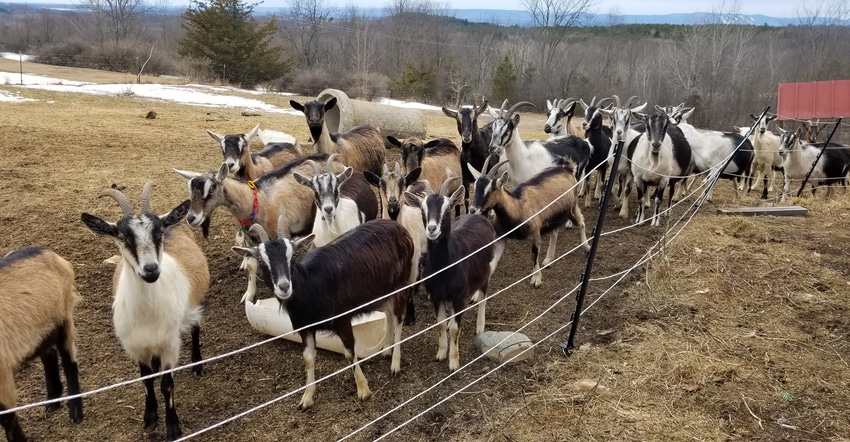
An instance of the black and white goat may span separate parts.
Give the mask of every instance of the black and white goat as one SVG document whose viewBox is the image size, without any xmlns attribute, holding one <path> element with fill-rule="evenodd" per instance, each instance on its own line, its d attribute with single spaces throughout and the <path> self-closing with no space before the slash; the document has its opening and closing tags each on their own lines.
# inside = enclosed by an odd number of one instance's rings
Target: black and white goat
<svg viewBox="0 0 850 442">
<path fill-rule="evenodd" d="M 802 138 L 804 134 L 802 127 L 793 132 L 780 129 L 781 133 L 780 138 L 779 154 L 783 157 L 784 183 L 781 202 L 785 202 L 790 191 L 792 182 L 801 183 L 811 169 L 809 179 L 813 196 L 818 186 L 828 185 L 825 197 L 827 200 L 831 197 L 834 185 L 840 185 L 846 188 L 847 182 L 847 176 L 850 171 L 850 147 L 831 142 L 827 147 L 824 143 L 805 143 Z M 812 165 L 820 152 L 823 153 L 812 171 Z"/>
<path fill-rule="evenodd" d="M 585 139 L 590 146 L 591 154 L 586 167 L 588 171 L 596 169 L 597 177 L 593 198 L 598 199 L 602 198 L 603 187 L 608 169 L 608 159 L 611 153 L 612 140 L 610 128 L 603 125 L 603 110 L 607 110 L 602 103 L 614 100 L 610 98 L 601 99 L 597 104 L 595 96 L 589 105 L 582 100 L 580 102 L 585 112 L 585 117 L 581 127 L 585 132 Z M 589 179 L 582 182 L 581 190 L 579 194 L 583 195 L 588 186 Z M 590 207 L 591 197 L 588 195 L 585 201 L 585 207 Z"/>
<path fill-rule="evenodd" d="M 761 198 L 766 199 L 769 192 L 774 192 L 775 175 L 777 170 L 781 168 L 782 162 L 782 158 L 779 154 L 780 137 L 768 130 L 768 123 L 778 117 L 774 115 L 769 117 L 762 118 L 750 135 L 750 139 L 754 152 L 752 167 L 752 172 L 756 175 L 752 181 L 749 190 L 755 189 L 759 181 L 763 181 L 763 190 Z M 750 130 L 750 127 L 741 127 L 735 126 L 735 128 L 741 136 L 745 136 Z M 758 117 L 751 113 L 750 116 L 754 121 L 758 121 Z"/>
<path fill-rule="evenodd" d="M 484 332 L 487 287 L 493 270 L 490 264 L 493 257 L 493 243 L 495 231 L 491 221 L 479 214 L 468 214 L 458 217 L 452 222 L 453 207 L 462 203 L 464 195 L 461 187 L 449 194 L 450 181 L 458 181 L 458 176 L 443 183 L 438 193 L 423 197 L 406 191 L 405 198 L 407 202 L 420 208 L 428 242 L 424 271 L 424 283 L 435 309 L 439 332 L 439 342 L 436 359 L 441 361 L 446 359 L 448 352 L 449 370 L 453 371 L 459 369 L 459 332 L 462 313 L 472 299 L 480 300 L 476 325 L 476 335 Z M 446 325 L 447 314 L 450 319 Z"/>
<path fill-rule="evenodd" d="M 391 170 L 385 164 L 382 176 L 378 177 L 370 172 L 364 172 L 365 177 L 368 182 L 377 188 L 383 209 L 382 218 L 394 220 L 403 226 L 409 233 L 413 241 L 414 250 L 412 262 L 411 277 L 410 283 L 414 283 L 418 279 L 421 259 L 427 247 L 427 239 L 422 221 L 422 215 L 419 206 L 412 206 L 405 203 L 404 192 L 410 192 L 424 198 L 426 195 L 424 181 L 417 181 L 422 170 L 418 167 L 406 174 L 402 173 L 399 163 L 395 163 L 395 167 Z M 412 290 L 403 324 L 408 325 L 415 323 L 415 307 L 413 303 L 413 298 L 418 288 L 418 283 Z"/>
<path fill-rule="evenodd" d="M 701 130 L 686 122 L 695 108 L 683 108 L 676 106 L 673 115 L 666 115 L 677 122 L 676 126 L 680 129 L 690 146 L 692 154 L 691 160 L 692 166 L 691 173 L 700 174 L 705 174 L 705 179 L 711 179 L 720 172 L 720 178 L 729 179 L 733 181 L 737 193 L 749 189 L 754 153 L 752 143 L 737 132 L 725 132 L 710 130 Z M 731 155 L 731 161 L 721 172 L 720 169 Z M 656 106 L 656 110 L 663 113 L 668 107 Z M 707 197 L 711 198 L 711 191 Z"/>
<path fill-rule="evenodd" d="M 469 212 L 485 214 L 492 210 L 496 213 L 494 223 L 497 236 L 501 236 L 527 220 L 525 224 L 495 244 L 491 266 L 494 270 L 503 252 L 508 238 L 521 240 L 532 238 L 533 274 L 530 283 L 535 287 L 542 285 L 542 275 L 539 261 L 541 238 L 543 234 L 550 233 L 549 245 L 543 265 L 549 264 L 555 257 L 559 227 L 575 225 L 579 228 L 583 247 L 589 251 L 590 246 L 587 240 L 584 218 L 577 203 L 575 165 L 570 158 L 559 158 L 558 165 L 546 169 L 538 174 L 514 187 L 509 191 L 504 187 L 508 180 L 508 171 L 503 172 L 500 177 L 496 179 L 499 163 L 487 170 L 487 161 L 483 172 L 473 171 L 476 176 L 473 201 Z M 536 217 L 531 217 L 554 201 Z"/>
<path fill-rule="evenodd" d="M 296 261 L 292 258 L 299 246 L 309 242 L 310 236 L 295 241 L 282 237 L 270 240 L 260 225 L 251 226 L 263 242 L 254 247 L 232 247 L 235 252 L 255 257 L 260 262 L 269 287 L 289 315 L 294 329 L 298 330 L 303 344 L 303 358 L 306 370 L 306 388 L 299 404 L 299 409 L 306 410 L 314 404 L 315 382 L 316 331 L 329 329 L 342 340 L 346 360 L 354 362 L 354 375 L 359 399 L 364 400 L 372 396 L 368 383 L 358 363 L 351 321 L 353 317 L 381 309 L 386 312 L 386 353 L 392 352 L 391 372 L 396 375 L 401 369 L 400 345 L 402 329 L 401 324 L 409 288 L 387 298 L 381 297 L 408 285 L 414 245 L 406 230 L 398 223 L 388 220 L 374 220 L 350 230 L 328 245 L 307 252 Z M 310 324 L 319 324 L 305 329 Z"/>
<path fill-rule="evenodd" d="M 490 142 L 492 136 L 493 122 L 487 124 L 479 129 L 478 118 L 489 106 L 486 100 L 479 106 L 473 105 L 469 107 L 463 107 L 458 110 L 453 110 L 443 107 L 441 112 L 456 121 L 458 133 L 461 137 L 461 172 L 464 186 L 466 190 L 464 206 L 468 208 L 468 201 L 471 191 L 471 186 L 475 179 L 469 172 L 467 165 L 471 164 L 474 168 L 479 169 L 490 154 L 489 150 Z"/>
<path fill-rule="evenodd" d="M 201 361 L 199 338 L 202 303 L 209 287 L 210 278 L 206 258 L 194 240 L 192 231 L 182 221 L 189 208 L 189 202 L 185 201 L 163 216 L 157 216 L 152 212 L 149 197 L 154 182 L 147 182 L 144 187 L 141 198 L 141 214 L 135 215 L 131 203 L 124 194 L 114 189 L 105 190 L 100 196 L 110 196 L 119 203 L 124 216 L 115 224 L 86 213 L 82 213 L 81 220 L 93 233 L 111 238 L 118 247 L 122 259 L 118 264 L 113 277 L 113 319 L 116 335 L 127 354 L 139 364 L 141 376 L 146 376 L 178 366 L 182 335 L 191 330 L 192 343 L 191 362 Z M 172 373 L 161 375 L 161 391 L 165 402 L 167 439 L 172 440 L 180 437 L 181 431 L 173 397 L 174 384 Z M 157 401 L 154 389 L 154 378 L 144 380 L 146 391 L 146 401 L 143 421 L 145 429 L 152 430 L 157 424 Z M 203 371 L 199 364 L 192 369 L 199 376 Z"/>
<path fill-rule="evenodd" d="M 251 224 L 260 224 L 273 235 L 277 235 L 278 219 L 279 215 L 285 216 L 285 222 L 280 224 L 285 230 L 279 233 L 286 237 L 306 236 L 312 232 L 316 209 L 313 192 L 295 181 L 294 172 L 308 174 L 314 170 L 308 161 L 312 161 L 322 166 L 326 166 L 329 154 L 311 154 L 296 159 L 254 181 L 245 182 L 228 177 L 228 168 L 226 164 L 222 164 L 218 171 L 203 173 L 174 169 L 174 171 L 186 179 L 190 196 L 190 204 L 186 219 L 189 226 L 206 226 L 217 207 L 222 206 L 230 212 L 240 227 L 239 244 L 257 239 L 244 234 Z M 256 262 L 249 258 L 245 264 L 249 274 L 248 286 L 242 300 L 253 302 L 256 292 Z M 342 172 L 344 165 L 333 163 L 334 173 Z"/>
<path fill-rule="evenodd" d="M 642 114 L 636 114 L 646 122 L 646 132 L 637 138 L 636 144 L 631 163 L 631 169 L 637 191 L 638 203 L 638 211 L 635 223 L 643 223 L 646 219 L 645 211 L 650 205 L 649 186 L 655 186 L 656 190 L 652 195 L 655 205 L 651 226 L 660 226 L 660 212 L 663 200 L 664 191 L 669 185 L 668 207 L 671 203 L 676 184 L 681 181 L 687 176 L 691 163 L 691 150 L 687 140 L 678 129 L 669 126 L 671 122 L 675 126 L 676 122 L 670 118 L 663 112 L 657 112 L 647 116 Z"/>
<path fill-rule="evenodd" d="M 599 109 L 612 120 L 612 144 L 609 153 L 609 167 L 613 167 L 614 155 L 614 150 L 618 141 L 623 140 L 624 149 L 616 171 L 611 170 L 611 176 L 616 175 L 619 187 L 615 195 L 616 199 L 615 207 L 620 209 L 619 216 L 625 218 L 629 216 L 628 205 L 628 200 L 633 180 L 631 173 L 631 160 L 636 144 L 636 138 L 646 131 L 645 123 L 639 122 L 632 125 L 632 116 L 644 110 L 648 103 L 631 108 L 632 101 L 637 100 L 637 96 L 631 96 L 623 106 L 618 96 L 614 94 L 615 107 L 609 110 Z"/>
<path fill-rule="evenodd" d="M 583 138 L 585 137 L 584 131 L 579 127 L 574 126 L 571 121 L 574 116 L 576 106 L 578 102 L 572 98 L 565 99 L 547 100 L 547 105 L 548 117 L 544 126 L 544 132 L 550 134 L 549 138 L 571 134 Z"/>
<path fill-rule="evenodd" d="M 325 171 L 321 170 L 317 163 L 311 160 L 306 161 L 314 168 L 314 175 L 310 178 L 295 171 L 293 176 L 297 182 L 313 190 L 316 209 L 312 232 L 314 236 L 313 245 L 320 248 L 332 241 L 342 234 L 365 222 L 375 219 L 378 213 L 378 203 L 374 193 L 361 172 L 355 171 L 349 166 L 339 173 L 333 173 L 333 163 L 339 154 L 331 154 L 327 161 L 327 167 Z"/>
<path fill-rule="evenodd" d="M 223 136 L 207 130 L 209 135 L 218 142 L 224 157 L 224 162 L 228 167 L 231 174 L 236 178 L 242 180 L 255 180 L 260 176 L 278 167 L 303 155 L 299 146 L 294 138 L 290 136 L 292 142 L 277 142 L 266 144 L 260 153 L 250 153 L 250 143 L 257 135 L 260 128 L 258 123 L 253 129 L 246 134 L 231 134 Z"/>
<path fill-rule="evenodd" d="M 369 125 L 360 125 L 342 133 L 331 133 L 327 127 L 325 114 L 336 106 L 338 100 L 334 97 L 324 104 L 320 101 L 310 101 L 303 104 L 291 99 L 289 104 L 295 109 L 304 113 L 314 144 L 315 152 L 328 154 L 339 153 L 344 164 L 350 166 L 358 171 L 370 171 L 376 174 L 380 172 L 385 160 L 385 148 L 384 139 L 379 129 Z"/>
<path fill-rule="evenodd" d="M 73 315 L 74 306 L 79 300 L 74 283 L 74 271 L 72 265 L 56 253 L 41 247 L 34 246 L 17 250 L 0 258 L 0 335 L 3 343 L 0 347 L 0 413 L 16 407 L 17 399 L 14 372 L 22 363 L 38 355 L 44 367 L 47 395 L 48 400 L 61 397 L 63 388 L 59 370 L 59 356 L 65 374 L 69 396 L 79 394 L 80 390 L 75 340 L 76 333 Z M 26 437 L 14 412 L 0 415 L 0 421 L 8 441 L 27 441 Z M 83 419 L 82 398 L 75 398 L 68 401 L 68 411 L 71 422 L 78 423 Z M 59 402 L 46 405 L 46 412 L 52 412 L 60 407 Z"/>
<path fill-rule="evenodd" d="M 569 157 L 576 163 L 578 171 L 584 171 L 591 154 L 590 145 L 584 140 L 572 135 L 561 136 L 546 140 L 535 140 L 523 141 L 519 134 L 518 127 L 520 120 L 520 114 L 513 115 L 515 111 L 523 106 L 535 106 L 531 102 L 518 102 L 506 111 L 504 110 L 505 102 L 499 112 L 493 109 L 489 110 L 495 119 L 493 123 L 493 133 L 490 144 L 490 153 L 507 159 L 507 164 L 510 178 L 513 184 L 518 184 L 528 180 L 545 169 L 556 165 L 561 157 Z"/>
</svg>

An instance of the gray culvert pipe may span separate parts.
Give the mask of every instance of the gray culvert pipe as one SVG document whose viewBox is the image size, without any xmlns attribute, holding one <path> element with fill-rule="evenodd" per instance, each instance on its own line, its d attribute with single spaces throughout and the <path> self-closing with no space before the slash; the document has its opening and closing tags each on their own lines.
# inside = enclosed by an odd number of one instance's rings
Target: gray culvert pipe
<svg viewBox="0 0 850 442">
<path fill-rule="evenodd" d="M 317 100 L 326 102 L 334 96 L 337 100 L 337 105 L 325 114 L 325 123 L 331 133 L 343 132 L 359 125 L 369 125 L 379 128 L 383 136 L 390 135 L 400 139 L 411 137 L 425 138 L 426 132 L 426 118 L 419 110 L 403 108 L 364 101 L 351 99 L 342 91 L 335 89 L 326 89 L 317 96 Z"/>
</svg>

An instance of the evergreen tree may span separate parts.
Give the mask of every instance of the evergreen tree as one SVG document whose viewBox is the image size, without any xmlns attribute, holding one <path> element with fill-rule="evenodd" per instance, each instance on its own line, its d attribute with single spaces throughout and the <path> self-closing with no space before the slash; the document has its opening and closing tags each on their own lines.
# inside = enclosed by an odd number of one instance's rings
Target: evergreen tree
<svg viewBox="0 0 850 442">
<path fill-rule="evenodd" d="M 185 21 L 182 26 L 186 31 L 185 38 L 180 41 L 179 55 L 199 61 L 217 76 L 230 83 L 240 85 L 247 88 L 285 75 L 291 69 L 291 60 L 283 59 L 284 47 L 271 45 L 272 36 L 277 32 L 276 16 L 267 23 L 261 26 L 252 16 L 255 5 L 239 0 L 196 0 L 182 15 Z"/>
<path fill-rule="evenodd" d="M 513 64 L 507 55 L 506 55 L 501 63 L 498 65 L 493 78 L 492 96 L 500 102 L 504 99 L 507 99 L 511 102 L 515 102 L 517 73 Z"/>
</svg>

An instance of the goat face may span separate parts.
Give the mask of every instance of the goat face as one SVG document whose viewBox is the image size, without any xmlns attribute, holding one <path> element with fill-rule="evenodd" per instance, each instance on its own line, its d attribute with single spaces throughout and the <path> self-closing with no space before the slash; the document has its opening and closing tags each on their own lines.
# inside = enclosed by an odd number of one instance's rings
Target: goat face
<svg viewBox="0 0 850 442">
<path fill-rule="evenodd" d="M 182 176 L 187 180 L 190 196 L 189 210 L 186 216 L 187 223 L 191 226 L 198 226 L 203 224 L 211 215 L 214 210 L 225 201 L 223 187 L 229 168 L 227 164 L 223 163 L 218 172 L 198 173 L 185 171 L 174 169 L 175 172 Z"/>
<path fill-rule="evenodd" d="M 594 106 L 591 106 L 586 109 L 585 115 L 585 119 L 582 123 L 582 129 L 586 131 L 590 131 L 592 129 L 596 129 L 601 127 L 602 123 L 602 115 L 598 108 Z"/>
<path fill-rule="evenodd" d="M 292 259 L 296 251 L 302 246 L 308 246 L 314 238 L 312 234 L 300 239 L 293 241 L 286 238 L 280 238 L 269 240 L 264 231 L 260 234 L 262 240 L 256 247 L 241 247 L 235 246 L 231 249 L 238 254 L 255 258 L 258 262 L 266 282 L 272 289 L 275 296 L 280 302 L 287 301 L 293 295 L 292 272 Z"/>
<path fill-rule="evenodd" d="M 463 202 L 465 190 L 462 186 L 458 187 L 451 195 L 446 195 L 449 183 L 453 180 L 461 178 L 453 177 L 447 180 L 442 185 L 439 193 L 435 194 L 430 194 L 423 198 L 411 192 L 405 192 L 406 203 L 420 207 L 424 227 L 427 239 L 431 241 L 435 241 L 441 238 L 444 234 L 450 230 L 452 218 L 452 209 L 457 205 Z"/>
<path fill-rule="evenodd" d="M 156 282 L 160 275 L 160 264 L 162 259 L 164 235 L 167 228 L 180 222 L 188 211 L 190 201 L 186 200 L 166 215 L 159 217 L 143 209 L 143 213 L 137 216 L 132 213 L 132 209 L 124 210 L 124 217 L 116 223 L 111 223 L 93 215 L 86 213 L 81 214 L 81 221 L 94 233 L 112 238 L 116 244 L 125 263 L 130 266 L 141 279 L 148 283 Z M 126 208 L 122 202 L 122 209 Z"/>
<path fill-rule="evenodd" d="M 544 126 L 544 132 L 548 134 L 555 133 L 560 133 L 561 130 L 567 115 L 565 111 L 559 107 L 553 106 L 550 110 L 548 118 Z"/>
<path fill-rule="evenodd" d="M 474 133 L 477 129 L 477 118 L 488 106 L 486 101 L 480 106 L 464 107 L 456 111 L 443 107 L 442 110 L 445 115 L 456 120 L 458 132 L 461 136 L 462 141 L 464 144 L 468 144 L 472 143 Z"/>
<path fill-rule="evenodd" d="M 385 164 L 383 167 L 383 173 L 380 178 L 368 171 L 364 171 L 364 176 L 369 183 L 378 188 L 383 205 L 387 208 L 387 214 L 391 220 L 397 220 L 401 209 L 401 203 L 405 190 L 418 179 L 421 172 L 421 168 L 416 168 L 412 170 L 406 175 L 402 174 L 400 166 L 397 162 L 392 172 Z"/>
<path fill-rule="evenodd" d="M 499 118 L 493 121 L 493 130 L 489 148 L 489 154 L 500 156 L 503 155 L 505 147 L 511 142 L 515 129 L 519 125 L 520 116 L 517 114 L 508 119 Z"/>
<path fill-rule="evenodd" d="M 242 156 L 249 148 L 250 143 L 257 134 L 259 130 L 259 123 L 247 134 L 234 134 L 222 136 L 208 130 L 207 132 L 212 138 L 218 142 L 223 154 L 224 162 L 228 167 L 230 173 L 237 173 L 242 167 Z"/>
<path fill-rule="evenodd" d="M 668 125 L 671 121 L 671 120 L 666 114 L 659 112 L 651 114 L 647 117 L 646 128 L 646 135 L 651 147 L 651 152 L 654 154 L 658 154 L 665 138 Z"/>
<path fill-rule="evenodd" d="M 801 127 L 797 131 L 793 132 L 789 131 L 783 132 L 780 136 L 780 143 L 778 152 L 781 157 L 785 158 L 790 151 L 794 150 L 800 141 L 803 130 Z"/>
<path fill-rule="evenodd" d="M 349 179 L 353 173 L 352 167 L 346 167 L 343 172 L 338 174 L 330 173 L 324 173 L 318 174 L 311 178 L 308 178 L 296 172 L 293 175 L 297 182 L 313 189 L 314 193 L 314 201 L 320 214 L 325 221 L 330 223 L 334 220 L 335 212 L 339 203 L 341 185 Z"/>
<path fill-rule="evenodd" d="M 293 100 L 290 100 L 290 105 L 295 109 L 304 113 L 310 131 L 314 141 L 318 140 L 322 132 L 322 128 L 324 124 L 325 113 L 336 106 L 336 97 L 330 99 L 327 103 L 323 103 L 320 101 L 311 101 L 304 104 L 303 105 Z"/>
<path fill-rule="evenodd" d="M 495 176 L 498 170 L 506 161 L 500 162 L 488 168 L 490 161 L 495 157 L 492 156 L 487 158 L 482 168 L 483 173 L 475 170 L 473 166 L 467 165 L 470 171 L 475 180 L 473 184 L 473 198 L 472 203 L 468 209 L 470 214 L 485 214 L 491 210 L 497 203 L 496 190 L 501 188 L 508 182 L 508 170 L 504 171 L 502 175 L 497 179 Z"/>
</svg>

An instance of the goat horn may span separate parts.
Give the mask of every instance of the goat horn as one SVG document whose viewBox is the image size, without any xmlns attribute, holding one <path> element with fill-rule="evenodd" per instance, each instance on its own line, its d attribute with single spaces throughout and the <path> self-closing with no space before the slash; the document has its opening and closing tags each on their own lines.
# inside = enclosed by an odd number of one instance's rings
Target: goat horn
<svg viewBox="0 0 850 442">
<path fill-rule="evenodd" d="M 612 95 L 613 100 L 614 99 L 617 108 L 622 108 L 620 100 L 618 96 L 616 95 Z"/>
<path fill-rule="evenodd" d="M 626 103 L 625 108 L 630 108 L 632 101 L 638 99 L 638 96 L 631 96 L 627 102 Z"/>
<path fill-rule="evenodd" d="M 260 238 L 260 243 L 264 243 L 269 241 L 269 237 L 262 225 L 258 224 L 254 224 L 250 227 L 249 232 L 252 233 Z"/>
<path fill-rule="evenodd" d="M 503 102 L 499 111 L 500 116 L 504 116 L 505 114 L 505 106 L 507 105 L 508 101 L 508 99 L 505 99 Z"/>
<path fill-rule="evenodd" d="M 337 160 L 341 154 L 335 153 L 329 156 L 327 160 L 327 173 L 333 173 L 333 162 Z"/>
<path fill-rule="evenodd" d="M 598 103 L 596 103 L 596 107 L 598 108 L 602 108 L 603 107 L 603 103 L 605 103 L 608 101 L 613 101 L 613 99 L 608 97 L 600 99 Z"/>
<path fill-rule="evenodd" d="M 587 106 L 589 107 L 593 107 L 596 101 L 596 96 L 593 96 L 593 97 L 589 105 Z"/>
<path fill-rule="evenodd" d="M 115 189 L 106 189 L 100 193 L 99 197 L 107 196 L 111 197 L 117 201 L 122 211 L 124 216 L 134 216 L 134 213 L 132 205 L 125 195 L 119 191 Z"/>
<path fill-rule="evenodd" d="M 152 213 L 150 202 L 150 194 L 152 190 L 156 185 L 153 181 L 149 181 L 144 184 L 140 199 L 141 205 L 141 213 Z"/>
<path fill-rule="evenodd" d="M 309 159 L 304 162 L 311 165 L 314 171 L 314 176 L 317 176 L 322 174 L 322 173 L 318 164 L 312 160 L 309 160 Z"/>
<path fill-rule="evenodd" d="M 487 172 L 487 176 L 492 179 L 493 178 L 495 178 L 495 176 L 500 167 L 504 164 L 508 162 L 508 160 L 503 160 L 496 164 Z"/>
<path fill-rule="evenodd" d="M 488 170 L 488 165 L 492 157 L 495 157 L 495 155 L 488 155 L 484 162 L 482 166 L 481 173 L 482 174 L 487 174 Z"/>
<path fill-rule="evenodd" d="M 396 161 L 393 172 L 398 175 L 399 174 L 401 174 L 401 168 L 399 163 L 397 162 Z"/>
<path fill-rule="evenodd" d="M 449 196 L 447 192 L 448 192 L 449 184 L 461 179 L 461 177 L 459 176 L 454 176 L 447 179 L 445 180 L 441 186 L 439 194 L 445 196 Z"/>
<path fill-rule="evenodd" d="M 508 109 L 507 113 L 505 118 L 510 118 L 516 110 L 517 110 L 521 107 L 526 106 L 530 106 L 537 110 L 537 106 L 530 102 L 526 101 L 522 101 L 516 103 Z"/>
<path fill-rule="evenodd" d="M 285 219 L 284 215 L 280 214 L 278 218 L 277 229 L 277 237 L 280 239 L 284 239 L 284 235 L 283 233 L 285 229 L 284 230 L 285 223 Z"/>
</svg>

